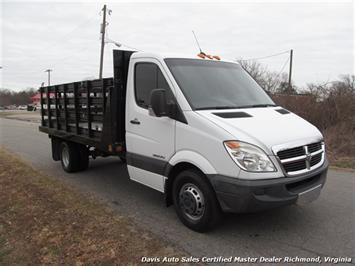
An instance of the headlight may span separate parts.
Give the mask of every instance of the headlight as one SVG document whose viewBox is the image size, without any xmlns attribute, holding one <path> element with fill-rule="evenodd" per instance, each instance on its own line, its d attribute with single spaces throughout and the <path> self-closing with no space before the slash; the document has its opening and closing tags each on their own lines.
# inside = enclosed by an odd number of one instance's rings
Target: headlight
<svg viewBox="0 0 355 266">
<path fill-rule="evenodd" d="M 247 171 L 254 172 L 273 172 L 277 170 L 274 165 L 266 154 L 263 150 L 253 145 L 238 141 L 224 141 L 224 145 L 231 157 L 237 164 L 241 168 Z"/>
</svg>

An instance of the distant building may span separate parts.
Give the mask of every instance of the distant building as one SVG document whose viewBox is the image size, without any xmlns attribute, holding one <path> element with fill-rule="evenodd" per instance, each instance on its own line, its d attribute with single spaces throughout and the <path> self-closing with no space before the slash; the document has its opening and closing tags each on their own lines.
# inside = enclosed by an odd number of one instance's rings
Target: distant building
<svg viewBox="0 0 355 266">
<path fill-rule="evenodd" d="M 40 105 L 40 93 L 39 93 L 35 94 L 35 95 L 31 97 L 32 104 L 36 106 Z"/>
<path fill-rule="evenodd" d="M 32 105 L 39 107 L 40 106 L 40 102 L 41 98 L 40 93 L 39 93 L 35 94 L 35 95 L 31 97 Z M 54 93 L 50 93 L 50 98 L 54 98 Z M 43 97 L 46 98 L 46 94 L 44 92 Z"/>
</svg>

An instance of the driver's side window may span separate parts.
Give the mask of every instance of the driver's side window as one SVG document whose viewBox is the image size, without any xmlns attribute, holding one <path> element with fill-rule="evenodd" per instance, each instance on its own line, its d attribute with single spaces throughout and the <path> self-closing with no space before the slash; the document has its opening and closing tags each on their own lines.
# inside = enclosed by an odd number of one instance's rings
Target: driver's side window
<svg viewBox="0 0 355 266">
<path fill-rule="evenodd" d="M 135 97 L 137 105 L 143 108 L 147 109 L 149 105 L 151 91 L 154 89 L 166 89 L 166 97 L 169 102 L 172 98 L 172 93 L 166 80 L 158 66 L 153 63 L 143 62 L 141 63 L 135 63 L 135 74 L 134 78 L 135 92 Z"/>
</svg>

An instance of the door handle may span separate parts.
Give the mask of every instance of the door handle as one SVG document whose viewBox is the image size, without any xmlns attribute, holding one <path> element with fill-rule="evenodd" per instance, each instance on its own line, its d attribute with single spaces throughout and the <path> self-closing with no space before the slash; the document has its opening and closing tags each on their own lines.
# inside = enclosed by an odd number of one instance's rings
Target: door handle
<svg viewBox="0 0 355 266">
<path fill-rule="evenodd" d="M 135 119 L 130 121 L 130 123 L 138 125 L 140 124 L 140 122 L 136 117 Z"/>
</svg>

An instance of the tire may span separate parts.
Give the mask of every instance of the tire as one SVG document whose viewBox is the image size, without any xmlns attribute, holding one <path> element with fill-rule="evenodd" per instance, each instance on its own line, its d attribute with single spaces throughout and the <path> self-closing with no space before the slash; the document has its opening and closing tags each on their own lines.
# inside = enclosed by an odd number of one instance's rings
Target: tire
<svg viewBox="0 0 355 266">
<path fill-rule="evenodd" d="M 76 144 L 64 141 L 61 143 L 60 154 L 61 163 L 63 170 L 69 173 L 76 172 L 80 170 L 80 153 L 79 149 Z"/>
<path fill-rule="evenodd" d="M 214 191 L 211 185 L 199 171 L 193 169 L 189 170 L 186 170 L 177 175 L 173 184 L 173 198 L 175 210 L 179 218 L 184 225 L 193 230 L 199 232 L 205 232 L 214 228 L 220 220 L 221 216 L 221 210 Z"/>
<path fill-rule="evenodd" d="M 89 164 L 89 152 L 88 148 L 84 145 L 80 144 L 77 144 L 79 150 L 80 156 L 79 170 L 82 171 L 86 170 L 88 168 Z"/>
</svg>

